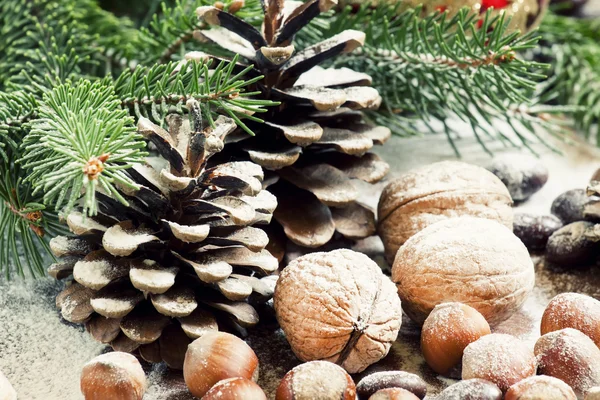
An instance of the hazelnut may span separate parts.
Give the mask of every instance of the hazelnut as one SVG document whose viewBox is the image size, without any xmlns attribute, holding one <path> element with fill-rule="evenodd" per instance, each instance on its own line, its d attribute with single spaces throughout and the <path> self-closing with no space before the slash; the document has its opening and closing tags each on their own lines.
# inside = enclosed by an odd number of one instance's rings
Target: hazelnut
<svg viewBox="0 0 600 400">
<path fill-rule="evenodd" d="M 494 383 L 481 379 L 470 379 L 466 380 L 463 380 L 448 387 L 435 397 L 435 400 L 501 400 L 503 395 L 501 390 Z"/>
<path fill-rule="evenodd" d="M 418 400 L 419 398 L 412 393 L 404 389 L 400 388 L 386 388 L 388 389 L 383 389 L 376 392 L 376 393 L 369 397 L 369 400 Z"/>
<path fill-rule="evenodd" d="M 600 386 L 596 387 L 594 387 L 590 389 L 585 393 L 584 400 L 600 400 Z"/>
<path fill-rule="evenodd" d="M 512 200 L 506 186 L 492 173 L 481 167 L 454 161 L 445 161 L 428 165 L 409 171 L 393 181 L 385 187 L 380 198 L 378 208 L 378 230 L 385 247 L 385 256 L 389 263 L 393 261 L 397 251 L 410 237 L 430 225 L 449 218 L 464 216 L 471 216 L 496 220 L 512 230 L 513 211 L 511 207 Z"/>
<path fill-rule="evenodd" d="M 363 399 L 367 399 L 379 390 L 390 388 L 401 388 L 407 390 L 422 400 L 425 396 L 427 391 L 427 387 L 425 381 L 417 375 L 402 371 L 383 371 L 381 372 L 376 372 L 368 375 L 359 381 L 356 388 L 359 398 Z"/>
<path fill-rule="evenodd" d="M 562 293 L 553 298 L 545 309 L 541 323 L 541 334 L 544 335 L 547 333 L 567 328 L 572 328 L 581 331 L 589 337 L 600 347 L 600 301 L 586 295 L 575 293 Z"/>
<path fill-rule="evenodd" d="M 427 364 L 436 372 L 443 375 L 448 373 L 452 368 L 461 362 L 465 347 L 483 336 L 491 333 L 489 325 L 483 316 L 476 309 L 461 303 L 443 303 L 435 307 L 424 323 L 421 334 L 421 348 Z"/>
<path fill-rule="evenodd" d="M 213 385 L 222 380 L 235 377 L 240 377 L 254 380 L 258 379 L 258 359 L 252 349 L 241 339 L 231 334 L 218 332 L 207 332 L 190 344 L 185 355 L 183 370 L 184 379 L 191 393 L 195 396 L 201 398 L 206 394 Z"/>
<path fill-rule="evenodd" d="M 525 246 L 510 230 L 500 223 L 487 219 L 468 217 L 461 217 L 442 221 L 427 227 L 409 239 L 398 251 L 392 270 L 392 280 L 397 284 L 398 292 L 403 304 L 403 309 L 410 318 L 421 324 L 437 304 L 449 302 L 460 302 L 475 308 L 491 325 L 500 322 L 511 316 L 522 304 L 534 286 L 535 276 L 533 263 Z"/>
<path fill-rule="evenodd" d="M 17 395 L 15 390 L 10 383 L 3 373 L 0 370 L 0 400 L 17 400 Z"/>
<path fill-rule="evenodd" d="M 262 389 L 254 382 L 245 378 L 236 377 L 223 380 L 215 384 L 202 398 L 204 400 L 234 400 L 238 399 L 243 400 L 243 399 L 254 400 L 268 400 Z"/>
<path fill-rule="evenodd" d="M 504 392 L 514 384 L 526 378 L 536 374 L 536 357 L 526 343 L 510 335 L 494 333 L 482 337 L 465 348 L 462 363 L 462 379 L 478 378 L 490 381 L 498 386 Z"/>
<path fill-rule="evenodd" d="M 137 358 L 130 354 L 122 352 L 111 352 L 96 357 L 84 365 L 81 376 L 80 385 L 81 391 L 84 396 L 85 400 L 141 400 L 146 390 L 146 379 L 145 374 Z"/>
<path fill-rule="evenodd" d="M 505 396 L 505 400 L 578 400 L 572 389 L 565 383 L 559 379 L 552 377 L 542 375 L 528 378 L 521 381 L 510 387 Z"/>
<path fill-rule="evenodd" d="M 290 371 L 284 376 L 277 389 L 276 393 L 275 400 L 310 400 L 314 399 L 325 400 L 355 400 L 356 396 L 356 390 L 355 385 L 352 379 L 344 369 L 333 363 L 324 361 L 312 361 L 297 366 Z"/>
<path fill-rule="evenodd" d="M 539 338 L 534 349 L 539 365 L 539 373 L 560 379 L 570 386 L 579 398 L 588 390 L 600 384 L 600 350 L 589 337 L 577 330 L 570 328 L 560 330 L 548 333 Z"/>
<path fill-rule="evenodd" d="M 274 306 L 278 321 L 297 357 L 303 361 L 322 360 L 334 362 L 351 373 L 359 372 L 386 356 L 400 329 L 402 315 L 401 306 L 394 284 L 383 274 L 379 266 L 364 254 L 345 249 L 328 252 L 313 253 L 294 259 L 281 273 L 274 292 Z"/>
</svg>

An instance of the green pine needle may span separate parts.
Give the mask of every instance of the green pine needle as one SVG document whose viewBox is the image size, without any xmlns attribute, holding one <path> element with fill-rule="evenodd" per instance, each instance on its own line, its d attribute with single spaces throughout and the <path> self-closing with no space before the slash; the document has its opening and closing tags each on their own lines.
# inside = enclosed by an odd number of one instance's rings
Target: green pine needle
<svg viewBox="0 0 600 400">
<path fill-rule="evenodd" d="M 20 161 L 26 169 L 31 171 L 26 181 L 33 183 L 34 193 L 43 193 L 44 204 L 50 204 L 60 210 L 64 206 L 64 212 L 68 213 L 83 195 L 83 212 L 93 216 L 97 213 L 96 190 L 103 190 L 109 193 L 116 192 L 115 185 L 122 185 L 132 188 L 138 187 L 127 175 L 122 173 L 122 169 L 143 161 L 146 154 L 143 150 L 146 144 L 136 130 L 133 119 L 121 107 L 121 101 L 115 96 L 113 88 L 102 82 L 92 83 L 84 79 L 75 84 L 66 83 L 58 86 L 44 96 L 37 118 L 31 121 L 31 130 L 23 141 L 24 155 Z"/>
</svg>

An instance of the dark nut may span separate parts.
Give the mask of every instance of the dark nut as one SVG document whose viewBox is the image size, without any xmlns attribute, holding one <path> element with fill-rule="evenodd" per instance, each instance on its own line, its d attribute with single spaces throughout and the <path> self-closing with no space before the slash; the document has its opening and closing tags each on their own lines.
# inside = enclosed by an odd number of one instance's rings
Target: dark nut
<svg viewBox="0 0 600 400">
<path fill-rule="evenodd" d="M 421 348 L 425 359 L 429 366 L 436 372 L 443 375 L 447 374 L 451 369 L 461 362 L 464 349 L 471 343 L 483 336 L 491 333 L 489 325 L 483 316 L 476 309 L 461 303 L 443 303 L 435 307 L 424 323 L 421 334 Z"/>
<path fill-rule="evenodd" d="M 420 377 L 418 375 L 402 371 L 384 371 L 370 374 L 359 381 L 356 387 L 359 398 L 363 399 L 367 399 L 379 390 L 390 388 L 401 388 L 409 391 L 421 399 L 425 397 L 427 390 L 426 382 Z"/>
<path fill-rule="evenodd" d="M 244 378 L 237 377 L 223 380 L 214 385 L 202 398 L 204 400 L 233 400 L 237 399 L 260 400 L 268 400 L 262 389 L 254 382 Z"/>
<path fill-rule="evenodd" d="M 191 393 L 195 396 L 201 398 L 219 381 L 230 378 L 239 377 L 256 380 L 258 376 L 258 359 L 252 349 L 241 339 L 233 335 L 222 332 L 207 332 L 190 344 L 186 353 L 183 368 L 184 379 Z"/>
<path fill-rule="evenodd" d="M 534 156 L 521 153 L 509 153 L 496 156 L 487 168 L 491 172 L 499 178 L 507 187 L 511 196 L 514 201 L 524 201 L 544 186 L 548 179 L 548 169 Z"/>
<path fill-rule="evenodd" d="M 481 379 L 469 379 L 467 380 L 463 380 L 450 386 L 440 393 L 434 400 L 502 400 L 502 391 L 494 383 Z"/>
<path fill-rule="evenodd" d="M 558 217 L 565 224 L 569 224 L 573 222 L 584 220 L 584 208 L 587 203 L 591 201 L 590 197 L 588 197 L 584 189 L 573 189 L 560 194 L 553 202 L 551 208 L 551 213 Z"/>
<path fill-rule="evenodd" d="M 296 366 L 284 376 L 276 392 L 276 400 L 310 400 L 314 399 L 327 400 L 355 400 L 356 394 L 356 390 L 354 382 L 344 369 L 335 364 L 324 361 L 313 361 Z"/>
<path fill-rule="evenodd" d="M 549 238 L 556 230 L 560 229 L 563 225 L 561 221 L 558 217 L 551 215 L 536 215 L 524 213 L 517 213 L 514 218 L 513 225 L 513 232 L 525 245 L 529 250 L 542 250 L 545 248 Z"/>
<path fill-rule="evenodd" d="M 565 226 L 552 234 L 549 239 L 546 250 L 546 259 L 550 262 L 565 266 L 573 266 L 584 265 L 591 262 L 596 254 L 599 244 L 588 237 L 588 234 L 594 229 L 594 223 L 583 221 L 578 221 Z"/>
<path fill-rule="evenodd" d="M 559 379 L 548 376 L 535 376 L 523 380 L 510 387 L 505 396 L 505 400 L 578 400 L 571 387 Z"/>
<path fill-rule="evenodd" d="M 390 388 L 384 389 L 378 391 L 369 398 L 369 400 L 419 400 L 419 398 L 412 393 L 404 389 L 398 388 Z"/>
</svg>

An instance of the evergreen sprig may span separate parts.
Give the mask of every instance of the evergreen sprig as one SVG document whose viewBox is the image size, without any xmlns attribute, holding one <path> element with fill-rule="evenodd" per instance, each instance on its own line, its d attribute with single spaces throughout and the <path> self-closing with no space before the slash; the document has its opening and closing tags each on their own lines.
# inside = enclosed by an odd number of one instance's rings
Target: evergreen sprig
<svg viewBox="0 0 600 400">
<path fill-rule="evenodd" d="M 247 119 L 258 122 L 264 121 L 253 114 L 266 112 L 265 107 L 280 104 L 272 101 L 251 98 L 261 92 L 244 91 L 257 81 L 262 80 L 262 75 L 245 80 L 244 76 L 253 68 L 249 66 L 241 70 L 236 70 L 237 56 L 230 62 L 220 61 L 213 70 L 211 60 L 205 60 L 202 54 L 199 59 L 185 61 L 177 63 L 157 64 L 151 67 L 138 66 L 134 71 L 126 71 L 114 81 L 115 92 L 122 102 L 122 106 L 127 108 L 137 117 L 143 116 L 162 124 L 167 113 L 174 109 L 182 113 L 188 100 L 195 99 L 200 105 L 203 115 L 211 125 L 214 125 L 214 113 L 224 113 L 234 119 L 237 125 L 253 136 L 253 133 L 242 120 Z"/>
<path fill-rule="evenodd" d="M 66 213 L 73 208 L 77 200 L 84 194 L 83 211 L 92 215 L 97 214 L 96 191 L 101 190 L 127 204 L 115 187 L 117 183 L 134 189 L 138 187 L 123 170 L 129 168 L 135 163 L 141 163 L 146 153 L 142 150 L 146 144 L 136 130 L 133 119 L 121 107 L 121 100 L 115 96 L 113 88 L 102 81 L 92 83 L 83 79 L 75 84 L 66 83 L 58 86 L 44 96 L 39 112 L 39 116 L 31 122 L 31 130 L 23 141 L 24 156 L 21 160 L 23 167 L 31 171 L 26 182 L 31 182 L 34 188 L 33 194 L 43 193 L 44 204 L 50 204 Z"/>
<path fill-rule="evenodd" d="M 533 54 L 538 58 L 550 63 L 549 77 L 540 87 L 542 101 L 547 103 L 572 105 L 577 107 L 577 111 L 574 115 L 574 121 L 579 131 L 583 133 L 586 139 L 593 139 L 595 130 L 595 144 L 600 147 L 600 130 L 598 126 L 600 122 L 600 19 L 591 20 L 587 19 L 582 20 L 550 13 L 543 21 L 539 31 L 542 37 L 541 45 Z"/>
<path fill-rule="evenodd" d="M 563 131 L 548 119 L 548 113 L 562 113 L 572 109 L 544 107 L 542 112 L 535 99 L 537 83 L 545 77 L 540 72 L 549 65 L 521 58 L 520 53 L 536 47 L 540 37 L 534 32 L 523 35 L 508 30 L 510 20 L 502 15 L 494 16 L 489 12 L 479 17 L 465 8 L 450 18 L 446 12 L 423 17 L 419 8 L 398 13 L 398 6 L 380 5 L 376 8 L 361 7 L 357 10 L 347 7 L 343 10 L 315 20 L 307 31 L 299 37 L 300 41 L 311 43 L 348 29 L 365 30 L 368 43 L 359 51 L 337 58 L 335 66 L 345 66 L 368 73 L 373 77 L 373 83 L 385 100 L 379 112 L 370 114 L 377 122 L 391 127 L 393 132 L 402 135 L 420 134 L 424 129 L 440 130 L 446 134 L 457 152 L 453 139 L 454 135 L 448 121 L 457 118 L 469 124 L 483 147 L 489 152 L 485 141 L 500 140 L 511 146 L 529 146 L 529 141 L 547 142 L 537 136 L 537 128 L 543 127 L 558 135 Z M 506 122 L 515 129 L 516 141 L 495 128 L 498 120 Z"/>
</svg>

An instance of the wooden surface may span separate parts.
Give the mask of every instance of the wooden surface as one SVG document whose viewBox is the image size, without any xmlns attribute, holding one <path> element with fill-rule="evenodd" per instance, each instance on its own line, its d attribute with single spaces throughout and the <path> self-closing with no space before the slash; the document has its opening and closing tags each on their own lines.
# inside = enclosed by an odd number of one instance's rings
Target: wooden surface
<svg viewBox="0 0 600 400">
<path fill-rule="evenodd" d="M 0 368 L 19 392 L 20 398 L 30 400 L 81 399 L 79 392 L 79 372 L 86 361 L 106 350 L 100 345 L 92 341 L 81 328 L 61 321 L 52 302 L 61 285 L 49 279 L 33 282 L 16 281 L 9 284 L 0 282 Z M 543 257 L 533 255 L 536 266 L 536 288 L 520 312 L 493 330 L 519 336 L 533 345 L 539 334 L 539 320 L 548 301 L 556 294 L 568 291 L 584 293 L 600 298 L 600 275 L 595 266 L 569 271 L 552 269 L 544 264 Z M 518 206 L 516 211 L 522 210 L 538 213 L 548 213 L 552 200 L 565 190 L 584 187 L 592 174 L 600 165 L 600 157 L 597 152 L 588 148 L 561 146 L 565 154 L 561 156 L 542 150 L 541 158 L 550 171 L 550 178 L 546 186 L 527 202 Z M 399 337 L 386 358 L 355 378 L 359 378 L 367 373 L 382 370 L 403 370 L 419 374 L 428 382 L 430 394 L 435 394 L 453 381 L 437 376 L 425 365 L 419 349 L 419 329 L 405 318 Z M 451 148 L 442 136 L 430 136 L 420 139 L 404 139 L 394 138 L 377 152 L 391 165 L 390 178 L 418 165 L 455 158 Z M 271 399 L 282 376 L 298 363 L 280 330 L 264 329 L 252 333 L 248 340 L 260 359 L 260 384 Z M 150 385 L 145 400 L 179 400 L 192 399 L 185 387 L 180 372 L 169 371 L 164 365 L 147 366 Z M 489 157 L 473 139 L 463 139 L 458 145 L 462 152 L 464 161 L 480 164 L 489 162 Z M 381 243 L 372 239 L 359 246 L 382 264 Z M 376 206 L 379 194 L 386 181 L 377 185 L 377 191 L 366 190 L 361 200 L 372 206 Z"/>
</svg>

